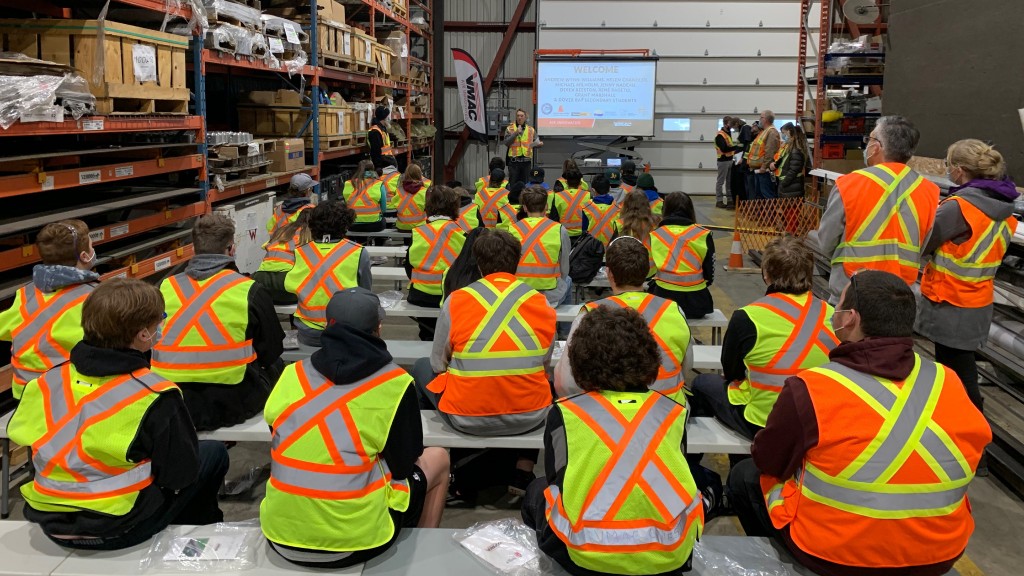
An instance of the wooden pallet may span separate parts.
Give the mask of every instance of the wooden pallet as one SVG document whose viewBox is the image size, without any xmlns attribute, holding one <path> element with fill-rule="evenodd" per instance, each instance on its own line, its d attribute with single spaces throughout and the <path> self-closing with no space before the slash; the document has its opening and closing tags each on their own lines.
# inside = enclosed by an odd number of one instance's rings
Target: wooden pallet
<svg viewBox="0 0 1024 576">
<path fill-rule="evenodd" d="M 270 166 L 272 162 L 268 160 L 258 164 L 254 164 L 247 166 L 209 167 L 209 173 L 222 176 L 227 181 L 232 181 L 246 179 L 268 174 Z"/>
<path fill-rule="evenodd" d="M 96 98 L 96 114 L 103 115 L 187 115 L 189 111 L 189 100 L 135 98 Z"/>
<path fill-rule="evenodd" d="M 345 134 L 341 135 L 321 135 L 320 140 L 320 145 L 321 151 L 327 151 L 354 146 L 356 143 L 355 135 L 351 134 Z M 304 138 L 306 149 L 312 149 L 313 138 L 308 136 Z"/>
</svg>

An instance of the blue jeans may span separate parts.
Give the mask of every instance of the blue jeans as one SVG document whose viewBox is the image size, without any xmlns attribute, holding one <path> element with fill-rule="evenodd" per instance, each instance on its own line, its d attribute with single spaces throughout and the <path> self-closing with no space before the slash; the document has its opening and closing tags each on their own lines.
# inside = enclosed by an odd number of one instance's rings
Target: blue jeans
<svg viewBox="0 0 1024 576">
<path fill-rule="evenodd" d="M 764 199 L 769 199 L 778 198 L 778 191 L 777 182 L 772 177 L 770 173 L 764 172 L 766 173 L 755 174 L 755 178 L 757 193 L 757 198 Z"/>
</svg>

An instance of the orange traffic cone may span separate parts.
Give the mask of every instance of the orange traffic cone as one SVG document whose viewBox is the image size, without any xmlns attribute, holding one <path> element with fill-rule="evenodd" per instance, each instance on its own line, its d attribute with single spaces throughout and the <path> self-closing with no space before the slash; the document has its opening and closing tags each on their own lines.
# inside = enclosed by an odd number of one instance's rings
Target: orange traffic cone
<svg viewBox="0 0 1024 576">
<path fill-rule="evenodd" d="M 734 232 L 734 236 L 730 253 L 729 261 L 728 265 L 723 268 L 727 271 L 741 273 L 749 273 L 760 272 L 760 268 L 745 268 L 743 260 L 743 251 L 740 233 L 737 228 Z"/>
</svg>

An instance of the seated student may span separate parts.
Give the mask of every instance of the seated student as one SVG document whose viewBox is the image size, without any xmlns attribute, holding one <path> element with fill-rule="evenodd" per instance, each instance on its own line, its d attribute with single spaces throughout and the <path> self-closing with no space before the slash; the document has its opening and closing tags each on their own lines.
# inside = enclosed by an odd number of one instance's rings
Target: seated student
<svg viewBox="0 0 1024 576">
<path fill-rule="evenodd" d="M 574 244 L 584 231 L 583 222 L 583 206 L 589 199 L 588 188 L 583 187 L 582 175 L 578 169 L 572 167 L 564 173 L 566 178 L 560 191 L 557 185 L 549 215 L 551 219 L 562 224 L 566 229 Z"/>
<path fill-rule="evenodd" d="M 650 236 L 655 229 L 659 220 L 653 214 L 649 203 L 643 195 L 627 193 L 621 206 L 616 222 L 616 230 L 615 237 L 630 236 L 640 240 L 650 251 Z M 654 275 L 656 269 L 652 266 L 648 275 L 649 278 Z"/>
<path fill-rule="evenodd" d="M 591 190 L 591 198 L 583 205 L 583 226 L 588 233 L 607 247 L 609 243 L 616 234 L 616 223 L 621 207 L 615 202 L 615 198 L 610 194 L 610 180 L 601 174 L 594 178 Z"/>
<path fill-rule="evenodd" d="M 35 478 L 21 487 L 25 518 L 38 524 L 50 539 L 64 547 L 116 551 L 142 543 L 171 524 L 210 524 L 224 520 L 216 499 L 228 467 L 228 454 L 223 442 L 199 441 L 177 386 L 149 370 L 148 352 L 157 339 L 164 316 L 164 299 L 153 285 L 135 279 L 112 279 L 97 287 L 85 301 L 81 314 L 84 339 L 72 349 L 69 360 L 29 383 L 8 427 L 10 438 L 19 445 L 31 447 Z"/>
<path fill-rule="evenodd" d="M 313 189 L 318 183 L 307 174 L 295 174 L 291 179 L 287 190 L 282 197 L 282 202 L 275 206 L 273 214 L 266 224 L 267 233 L 272 235 L 281 228 L 297 219 L 300 214 L 313 207 L 310 199 Z"/>
<path fill-rule="evenodd" d="M 363 160 L 358 165 L 350 180 L 345 183 L 343 194 L 345 202 L 355 212 L 355 221 L 349 228 L 349 232 L 371 232 L 382 231 L 385 227 L 384 210 L 387 204 L 386 197 L 386 190 L 373 167 L 373 163 L 369 160 Z"/>
<path fill-rule="evenodd" d="M 540 167 L 535 167 L 530 173 L 527 184 L 527 187 L 534 186 L 541 186 L 545 191 L 550 191 L 550 186 L 545 181 L 545 170 Z"/>
<path fill-rule="evenodd" d="M 475 201 L 475 196 L 463 188 L 457 186 L 452 188 L 458 193 L 460 203 L 459 214 L 457 222 L 466 234 L 470 233 L 474 229 L 481 227 L 481 220 L 479 214 L 479 208 Z"/>
<path fill-rule="evenodd" d="M 287 272 L 291 270 L 295 262 L 295 251 L 300 247 L 311 241 L 311 236 L 308 225 L 308 217 L 312 210 L 303 210 L 296 220 L 275 231 L 265 245 L 266 254 L 261 262 L 257 271 L 252 275 L 252 279 L 266 290 L 275 305 L 294 305 L 297 301 L 295 295 L 287 292 L 284 287 Z"/>
<path fill-rule="evenodd" d="M 637 179 L 637 184 L 634 191 L 643 192 L 651 205 L 652 213 L 659 216 L 664 214 L 663 201 L 655 185 L 654 180 L 652 175 L 648 173 L 643 173 Z"/>
<path fill-rule="evenodd" d="M 692 408 L 694 416 L 715 416 L 725 425 L 752 440 L 757 431 L 762 429 L 787 379 L 804 370 L 820 366 L 828 362 L 828 354 L 838 343 L 830 325 L 833 308 L 811 294 L 815 257 L 803 240 L 792 236 L 770 242 L 763 252 L 762 273 L 767 289 L 766 296 L 734 312 L 725 335 L 721 357 L 724 377 L 713 373 L 698 375 L 693 384 Z"/>
<path fill-rule="evenodd" d="M 506 186 L 507 182 L 504 171 L 496 169 L 491 173 L 489 183 L 480 189 L 474 198 L 474 202 L 478 208 L 479 219 L 484 227 L 494 228 L 500 225 L 505 228 L 516 221 L 515 209 L 510 206 L 508 198 L 509 192 Z"/>
<path fill-rule="evenodd" d="M 544 295 L 551 306 L 567 303 L 571 295 L 572 282 L 569 276 L 571 243 L 566 229 L 558 223 L 545 217 L 545 212 L 548 193 L 539 187 L 531 187 L 523 193 L 523 206 L 526 216 L 510 228 L 510 232 L 522 246 L 516 277 Z"/>
<path fill-rule="evenodd" d="M 380 179 L 385 189 L 387 205 L 390 206 L 398 191 L 398 187 L 403 174 L 397 170 L 396 161 L 393 156 L 384 156 L 382 159 L 383 166 Z"/>
<path fill-rule="evenodd" d="M 606 168 L 604 176 L 608 181 L 609 187 L 607 194 L 611 196 L 615 205 L 619 205 L 623 202 L 624 196 L 627 192 L 623 187 L 621 172 L 619 168 Z"/>
<path fill-rule="evenodd" d="M 762 431 L 757 434 L 749 458 L 731 469 L 728 482 L 731 501 L 747 536 L 769 536 L 780 541 L 800 564 L 819 574 L 833 576 L 946 575 L 964 552 L 974 528 L 967 492 L 984 449 L 992 437 L 988 422 L 971 402 L 954 371 L 914 353 L 915 295 L 902 278 L 886 272 L 868 270 L 853 275 L 831 320 L 841 344 L 830 352 L 831 362 L 788 378 Z"/>
<path fill-rule="evenodd" d="M 414 305 L 432 308 L 441 308 L 444 275 L 461 252 L 465 241 L 465 234 L 457 222 L 459 215 L 459 197 L 456 191 L 446 186 L 432 186 L 426 193 L 426 221 L 412 230 L 412 242 L 406 256 L 406 271 L 410 278 L 408 302 Z M 427 342 L 433 339 L 436 318 L 417 318 L 420 339 Z"/>
<path fill-rule="evenodd" d="M 298 303 L 295 315 L 299 342 L 309 346 L 319 346 L 320 333 L 326 326 L 325 310 L 331 295 L 343 289 L 357 286 L 372 289 L 371 259 L 362 246 L 346 239 L 346 235 L 355 217 L 354 211 L 342 202 L 322 202 L 310 213 L 309 224 L 312 241 L 297 249 L 294 267 L 285 276 L 285 290 L 296 295 Z"/>
<path fill-rule="evenodd" d="M 538 547 L 571 574 L 585 576 L 600 574 L 680 574 L 689 570 L 692 548 L 703 531 L 705 514 L 701 496 L 686 464 L 684 438 L 685 406 L 651 390 L 659 370 L 659 349 L 643 318 L 632 309 L 600 307 L 584 315 L 567 350 L 572 373 L 585 392 L 558 401 L 548 415 L 545 433 L 545 477 L 532 482 L 522 503 L 523 523 L 537 531 Z"/>
<path fill-rule="evenodd" d="M 568 178 L 570 171 L 580 171 L 579 167 L 575 160 L 569 158 L 564 161 L 561 176 L 556 181 L 554 190 L 558 191 L 562 189 L 573 188 L 577 187 L 585 192 L 589 192 L 590 188 L 588 183 L 584 180 L 581 180 L 580 184 L 577 186 L 572 185 Z"/>
<path fill-rule="evenodd" d="M 378 556 L 394 545 L 402 528 L 438 528 L 443 511 L 449 475 L 449 459 L 445 448 L 424 448 L 418 401 L 412 377 L 394 362 L 379 334 L 385 314 L 376 295 L 358 286 L 333 294 L 327 307 L 328 325 L 322 336 L 322 347 L 308 359 L 288 366 L 267 402 L 264 418 L 272 428 L 271 473 L 260 509 L 260 525 L 272 548 L 285 559 L 298 565 L 328 569 L 350 567 Z"/>
<path fill-rule="evenodd" d="M 11 342 L 12 394 L 16 400 L 21 398 L 25 385 L 51 368 L 67 361 L 71 350 L 82 338 L 81 316 L 82 304 L 100 280 L 99 275 L 91 271 L 96 259 L 87 225 L 80 220 L 63 220 L 43 226 L 35 239 L 42 263 L 33 267 L 32 282 L 18 289 L 11 307 L 0 313 L 0 340 Z"/>
<path fill-rule="evenodd" d="M 637 184 L 639 176 L 636 170 L 637 170 L 635 162 L 631 160 L 623 160 L 621 167 L 621 188 L 625 195 L 633 191 Z"/>
<path fill-rule="evenodd" d="M 695 224 L 695 213 L 691 198 L 682 192 L 673 192 L 665 197 L 665 215 L 658 227 L 651 234 L 651 251 L 652 261 L 657 270 L 654 280 L 648 290 L 653 294 L 676 301 L 689 319 L 699 319 L 715 311 L 709 287 L 714 281 L 714 244 L 711 232 Z"/>
<path fill-rule="evenodd" d="M 492 157 L 489 162 L 487 175 L 480 177 L 475 184 L 475 190 L 478 194 L 484 187 L 489 185 L 490 177 L 495 170 L 501 170 L 504 175 L 506 167 L 505 159 L 501 157 Z M 500 185 L 501 188 L 507 188 L 509 184 L 507 178 L 506 180 L 503 175 L 503 179 Z"/>
<path fill-rule="evenodd" d="M 649 267 L 649 253 L 640 241 L 631 237 L 620 237 L 613 241 L 606 252 L 606 263 L 609 283 L 612 289 L 613 296 L 585 304 L 573 322 L 566 345 L 570 345 L 575 337 L 575 331 L 585 316 L 600 307 L 619 308 L 629 308 L 638 311 L 648 324 L 660 350 L 661 366 L 657 379 L 651 384 L 651 388 L 681 403 L 685 403 L 684 388 L 686 374 L 692 364 L 692 337 L 682 312 L 675 302 L 646 293 L 643 287 Z M 567 356 L 563 354 L 559 360 L 555 370 L 554 388 L 557 396 L 564 397 L 580 393 L 581 389 L 573 379 Z"/>
<path fill-rule="evenodd" d="M 521 197 L 523 192 L 526 188 L 525 182 L 517 181 L 509 187 L 509 194 L 508 199 L 513 208 L 518 212 L 519 209 L 522 203 Z"/>
<path fill-rule="evenodd" d="M 164 280 L 160 286 L 167 316 L 159 342 L 152 349 L 152 370 L 178 385 L 197 430 L 201 431 L 236 425 L 259 413 L 282 370 L 283 332 L 271 299 L 261 286 L 238 272 L 235 262 L 235 225 L 227 216 L 214 213 L 198 219 L 192 231 L 195 254 L 189 261 L 185 271 Z"/>
<path fill-rule="evenodd" d="M 403 231 L 409 231 L 424 222 L 427 216 L 424 212 L 425 194 L 432 184 L 431 180 L 424 178 L 421 167 L 416 164 L 411 164 L 403 176 L 398 190 L 393 199 L 389 202 L 388 207 L 396 211 L 396 229 Z"/>
</svg>

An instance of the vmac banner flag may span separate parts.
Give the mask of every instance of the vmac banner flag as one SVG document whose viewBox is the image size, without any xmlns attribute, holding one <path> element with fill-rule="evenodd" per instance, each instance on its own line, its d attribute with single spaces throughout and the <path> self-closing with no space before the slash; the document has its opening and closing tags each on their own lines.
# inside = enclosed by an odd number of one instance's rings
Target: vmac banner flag
<svg viewBox="0 0 1024 576">
<path fill-rule="evenodd" d="M 472 135 L 482 140 L 486 140 L 487 128 L 483 81 L 478 65 L 472 57 L 464 50 L 453 48 L 452 52 L 454 60 L 456 74 L 465 123 Z"/>
</svg>

